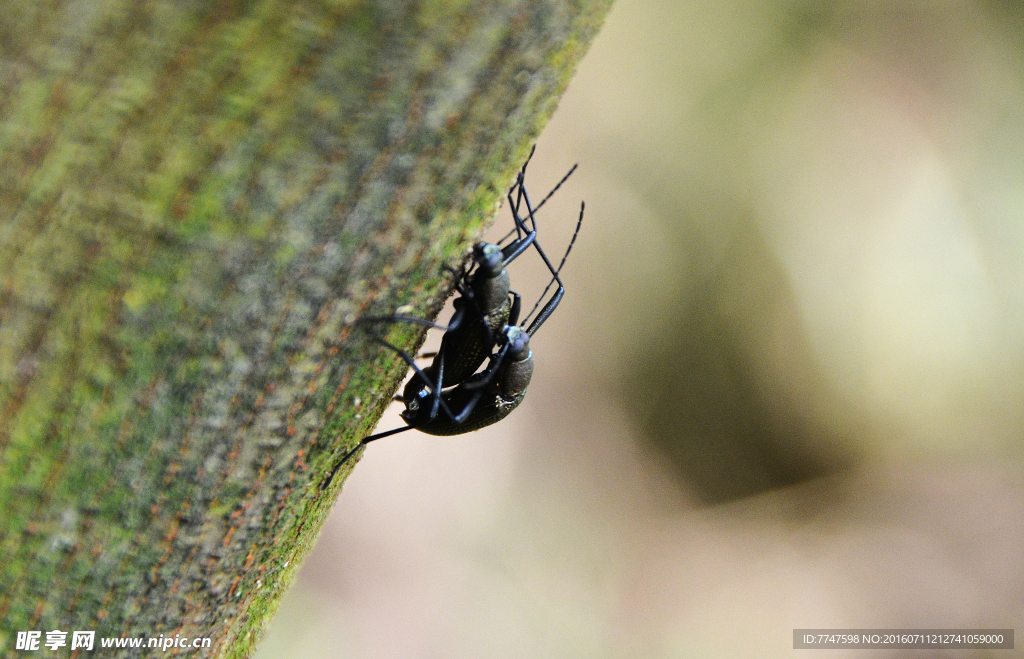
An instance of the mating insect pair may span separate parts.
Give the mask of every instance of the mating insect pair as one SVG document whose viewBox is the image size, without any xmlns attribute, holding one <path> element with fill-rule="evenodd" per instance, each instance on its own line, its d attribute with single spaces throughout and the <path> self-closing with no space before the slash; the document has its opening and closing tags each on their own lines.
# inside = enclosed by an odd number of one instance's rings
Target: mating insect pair
<svg viewBox="0 0 1024 659">
<path fill-rule="evenodd" d="M 558 268 L 554 267 L 537 239 L 536 213 L 575 170 L 575 165 L 537 206 L 533 206 L 525 186 L 525 176 L 528 158 L 507 196 L 515 225 L 497 244 L 481 242 L 474 246 L 471 261 L 459 270 L 449 269 L 454 277 L 454 287 L 459 296 L 454 302 L 455 311 L 447 326 L 438 325 L 428 320 L 402 315 L 358 319 L 360 324 L 405 322 L 445 331 L 440 346 L 428 368 L 420 369 L 412 356 L 376 335 L 375 340 L 399 355 L 415 371 L 398 399 L 407 407 L 401 414 L 406 426 L 368 436 L 344 455 L 323 484 L 323 489 L 332 481 L 335 474 L 360 448 L 375 440 L 412 429 L 435 435 L 452 435 L 470 432 L 497 422 L 506 417 L 522 402 L 534 368 L 530 339 L 557 308 L 564 294 L 564 286 L 559 274 L 574 244 L 582 222 L 584 209 L 583 203 L 575 231 Z M 535 249 L 553 276 L 531 311 L 520 324 L 521 298 L 512 288 L 506 267 L 531 247 Z M 543 300 L 553 284 L 558 286 L 549 299 Z M 541 311 L 530 321 L 538 307 Z"/>
</svg>

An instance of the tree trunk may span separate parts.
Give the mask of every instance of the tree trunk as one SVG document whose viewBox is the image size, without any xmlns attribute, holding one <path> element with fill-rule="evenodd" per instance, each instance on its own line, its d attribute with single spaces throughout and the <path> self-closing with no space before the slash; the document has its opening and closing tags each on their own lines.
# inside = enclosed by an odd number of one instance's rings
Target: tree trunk
<svg viewBox="0 0 1024 659">
<path fill-rule="evenodd" d="M 0 15 L 0 525 L 0 656 L 15 657 L 17 631 L 96 631 L 96 652 L 103 637 L 211 637 L 212 646 L 189 655 L 247 657 L 316 536 L 350 466 L 340 471 L 325 493 L 318 488 L 342 454 L 372 429 L 407 368 L 348 325 L 351 318 L 411 304 L 424 318 L 436 315 L 451 287 L 441 266 L 457 263 L 488 221 L 603 19 L 611 0 L 494 0 L 489 2 L 306 0 L 15 2 Z M 421 339 L 423 328 L 398 325 L 389 336 L 410 349 Z M 59 656 L 74 656 L 70 633 Z M 104 651 L 119 656 L 140 656 L 140 650 Z"/>
</svg>

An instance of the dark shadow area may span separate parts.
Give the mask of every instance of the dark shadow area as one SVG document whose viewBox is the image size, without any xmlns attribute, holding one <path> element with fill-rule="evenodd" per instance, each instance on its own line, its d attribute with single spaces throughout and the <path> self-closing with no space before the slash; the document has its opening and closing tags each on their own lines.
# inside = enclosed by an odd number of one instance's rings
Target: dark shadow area
<svg viewBox="0 0 1024 659">
<path fill-rule="evenodd" d="M 796 303 L 785 274 L 749 220 L 741 219 L 733 240 L 720 260 L 702 281 L 686 288 L 686 299 L 676 304 L 678 324 L 639 346 L 621 384 L 621 394 L 654 445 L 669 458 L 688 487 L 705 503 L 722 503 L 836 473 L 854 461 L 848 445 L 815 420 L 811 413 L 814 403 L 800 395 L 825 386 L 817 375 L 798 318 Z"/>
</svg>

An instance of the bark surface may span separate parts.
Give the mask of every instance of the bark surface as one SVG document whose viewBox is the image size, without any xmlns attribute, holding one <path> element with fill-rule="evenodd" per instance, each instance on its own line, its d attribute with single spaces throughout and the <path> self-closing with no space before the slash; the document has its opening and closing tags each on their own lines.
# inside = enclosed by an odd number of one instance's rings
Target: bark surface
<svg viewBox="0 0 1024 659">
<path fill-rule="evenodd" d="M 140 656 L 140 650 L 100 650 L 101 637 L 212 637 L 208 650 L 187 650 L 191 657 L 247 657 L 313 541 L 354 460 L 337 475 L 326 493 L 318 487 L 345 451 L 373 428 L 407 368 L 349 322 L 362 314 L 384 314 L 411 304 L 418 316 L 434 317 L 450 289 L 442 265 L 456 264 L 489 220 L 603 18 L 611 0 L 507 0 L 478 2 L 281 0 L 8 2 L 0 15 L 0 656 L 15 657 L 16 632 L 92 630 L 96 632 L 96 649 L 107 656 Z M 396 326 L 388 336 L 410 349 L 420 340 L 422 328 Z M 70 639 L 56 656 L 79 656 Z"/>
</svg>

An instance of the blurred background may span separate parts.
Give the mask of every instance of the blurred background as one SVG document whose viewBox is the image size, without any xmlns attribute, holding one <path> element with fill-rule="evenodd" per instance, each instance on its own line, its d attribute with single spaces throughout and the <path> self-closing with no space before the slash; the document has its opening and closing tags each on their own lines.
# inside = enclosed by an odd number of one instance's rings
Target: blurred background
<svg viewBox="0 0 1024 659">
<path fill-rule="evenodd" d="M 537 199 L 577 161 L 581 167 L 538 218 L 546 251 L 560 254 L 572 233 L 580 200 L 588 202 L 584 228 L 564 272 L 566 299 L 534 340 L 537 371 L 524 404 L 503 423 L 465 436 L 443 439 L 410 432 L 370 446 L 347 483 L 332 516 L 264 640 L 258 657 L 486 658 L 527 657 L 846 657 L 865 651 L 793 651 L 793 628 L 1024 627 L 1024 452 L 1021 441 L 1024 327 L 1024 6 L 1014 1 L 808 2 L 619 0 L 541 139 L 527 181 Z M 533 303 L 547 277 L 533 254 L 514 263 L 513 286 Z M 949 651 L 928 656 L 1024 656 L 1018 651 Z M 504 208 L 492 239 L 512 225 Z M 396 405 L 380 428 L 400 426 Z M 928 654 L 872 651 L 873 658 Z"/>
</svg>

